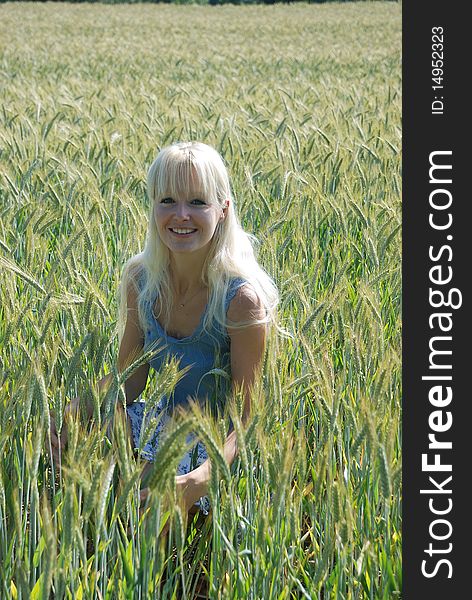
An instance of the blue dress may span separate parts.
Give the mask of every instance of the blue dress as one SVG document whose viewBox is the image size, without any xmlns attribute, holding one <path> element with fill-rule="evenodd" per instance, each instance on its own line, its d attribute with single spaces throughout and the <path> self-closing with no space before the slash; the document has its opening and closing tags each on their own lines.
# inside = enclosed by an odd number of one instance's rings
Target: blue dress
<svg viewBox="0 0 472 600">
<path fill-rule="evenodd" d="M 198 398 L 199 402 L 207 402 L 211 409 L 216 410 L 223 405 L 230 388 L 228 380 L 223 377 L 220 370 L 230 373 L 230 340 L 226 330 L 215 322 L 209 332 L 203 329 L 205 310 L 195 331 L 189 336 L 179 339 L 169 336 L 161 326 L 153 314 L 153 308 L 158 294 L 145 305 L 145 320 L 147 324 L 144 334 L 144 352 L 158 341 L 162 341 L 164 348 L 150 362 L 150 366 L 157 371 L 173 356 L 179 360 L 179 368 L 190 367 L 189 371 L 177 383 L 170 397 L 163 396 L 152 411 L 145 411 L 145 401 L 141 400 L 128 405 L 126 409 L 130 421 L 135 449 L 139 448 L 141 430 L 145 430 L 151 416 L 159 419 L 157 426 L 149 441 L 145 444 L 141 452 L 142 457 L 153 462 L 159 446 L 159 438 L 169 421 L 176 406 L 187 406 L 189 397 Z M 186 474 L 204 462 L 209 457 L 202 442 L 198 443 L 184 455 L 177 469 L 177 474 Z M 246 283 L 242 278 L 232 278 L 225 301 L 225 313 L 230 303 L 239 288 Z M 195 504 L 207 515 L 210 507 L 208 497 L 203 497 Z M 191 443 L 195 438 L 194 434 L 189 434 L 186 442 Z"/>
</svg>

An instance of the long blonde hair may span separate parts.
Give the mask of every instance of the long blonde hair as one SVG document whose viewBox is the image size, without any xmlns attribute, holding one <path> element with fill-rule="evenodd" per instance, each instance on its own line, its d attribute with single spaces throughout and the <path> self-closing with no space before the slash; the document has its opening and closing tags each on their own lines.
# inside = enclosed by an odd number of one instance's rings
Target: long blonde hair
<svg viewBox="0 0 472 600">
<path fill-rule="evenodd" d="M 145 306 L 159 295 L 166 302 L 159 302 L 164 323 L 168 323 L 172 307 L 173 295 L 170 273 L 170 252 L 160 239 L 154 220 L 154 202 L 165 195 L 188 194 L 197 181 L 206 199 L 210 203 L 226 209 L 226 216 L 216 227 L 202 271 L 202 283 L 209 288 L 209 301 L 203 324 L 204 329 L 210 331 L 215 321 L 224 327 L 228 325 L 225 309 L 225 300 L 232 278 L 241 278 L 251 285 L 265 310 L 265 317 L 257 323 L 275 323 L 278 292 L 273 280 L 258 264 L 253 247 L 255 238 L 243 230 L 236 215 L 229 177 L 222 158 L 214 148 L 199 142 L 179 142 L 162 149 L 150 167 L 147 178 L 147 193 L 151 204 L 145 245 L 143 251 L 130 259 L 124 266 L 120 288 L 119 336 L 121 340 L 126 321 L 127 295 L 130 283 L 134 285 L 137 292 L 139 321 L 144 331 L 147 326 Z M 232 327 L 243 327 L 249 322 L 231 323 Z M 142 286 L 136 283 L 142 276 Z"/>
</svg>

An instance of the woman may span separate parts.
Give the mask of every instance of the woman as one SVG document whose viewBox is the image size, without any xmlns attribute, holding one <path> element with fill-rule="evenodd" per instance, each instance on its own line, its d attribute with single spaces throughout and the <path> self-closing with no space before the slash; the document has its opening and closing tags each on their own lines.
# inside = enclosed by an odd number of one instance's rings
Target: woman
<svg viewBox="0 0 472 600">
<path fill-rule="evenodd" d="M 250 408 L 250 390 L 259 374 L 264 353 L 267 325 L 275 320 L 275 309 L 278 298 L 277 290 L 269 276 L 257 263 L 249 235 L 243 231 L 237 219 L 227 170 L 219 153 L 206 144 L 192 142 L 174 144 L 161 150 L 148 172 L 147 191 L 151 205 L 145 249 L 125 264 L 121 286 L 120 320 L 123 326 L 117 367 L 122 372 L 137 355 L 159 344 L 162 348 L 150 362 L 139 367 L 125 382 L 127 419 L 133 448 L 138 446 L 145 411 L 143 402 L 135 402 L 146 387 L 150 367 L 158 370 L 171 356 L 179 359 L 179 369 L 187 369 L 170 396 L 161 399 L 156 412 L 161 417 L 154 436 L 143 448 L 142 456 L 152 463 L 158 447 L 160 435 L 177 406 L 185 408 L 191 398 L 215 408 L 224 404 L 231 390 L 221 389 L 217 374 L 223 369 L 230 373 L 233 389 L 242 389 L 244 397 L 243 421 L 247 418 Z M 189 513 L 201 509 L 206 514 L 210 505 L 206 496 L 210 479 L 210 466 L 204 446 L 199 441 L 195 449 L 187 452 L 180 463 L 176 480 L 177 492 Z M 228 435 L 224 447 L 225 458 L 230 465 L 237 452 L 234 430 Z M 52 445 L 57 459 L 59 445 L 64 448 L 67 432 L 61 432 L 61 441 L 52 425 Z M 104 378 L 98 385 L 105 386 L 110 378 Z M 149 491 L 145 488 L 140 496 L 143 500 Z"/>
</svg>

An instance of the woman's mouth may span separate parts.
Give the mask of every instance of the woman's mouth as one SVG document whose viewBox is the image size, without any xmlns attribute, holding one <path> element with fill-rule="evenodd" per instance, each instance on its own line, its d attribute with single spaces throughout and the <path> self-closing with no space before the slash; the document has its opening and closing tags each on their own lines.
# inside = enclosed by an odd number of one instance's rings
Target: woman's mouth
<svg viewBox="0 0 472 600">
<path fill-rule="evenodd" d="M 197 231 L 196 229 L 190 228 L 170 228 L 169 230 L 173 233 L 177 235 L 182 236 L 189 235 Z"/>
</svg>

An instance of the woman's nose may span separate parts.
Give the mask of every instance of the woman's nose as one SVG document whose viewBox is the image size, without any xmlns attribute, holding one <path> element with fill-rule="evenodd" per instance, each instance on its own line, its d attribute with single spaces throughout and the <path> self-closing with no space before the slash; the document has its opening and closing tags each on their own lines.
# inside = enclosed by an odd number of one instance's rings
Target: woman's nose
<svg viewBox="0 0 472 600">
<path fill-rule="evenodd" d="M 176 206 L 176 217 L 183 220 L 188 220 L 189 216 L 188 209 L 185 203 L 178 203 Z"/>
</svg>

